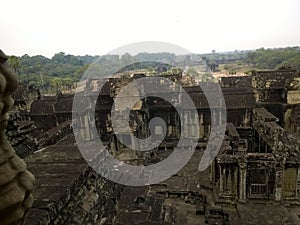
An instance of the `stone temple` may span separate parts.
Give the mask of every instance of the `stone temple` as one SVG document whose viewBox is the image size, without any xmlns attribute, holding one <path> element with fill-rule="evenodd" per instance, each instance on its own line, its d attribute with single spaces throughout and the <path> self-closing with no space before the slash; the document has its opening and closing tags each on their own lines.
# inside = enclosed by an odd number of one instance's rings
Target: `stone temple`
<svg viewBox="0 0 300 225">
<path fill-rule="evenodd" d="M 141 73 L 126 77 L 114 77 L 101 80 L 89 79 L 81 83 L 76 98 L 85 111 L 74 111 L 73 104 L 74 94 L 59 93 L 54 96 L 42 96 L 38 90 L 19 85 L 6 64 L 7 57 L 1 51 L 0 60 L 0 107 L 1 111 L 0 160 L 0 224 L 51 225 L 55 224 L 140 225 L 181 225 L 216 224 L 220 225 L 261 224 L 300 224 L 300 141 L 300 73 L 290 68 L 283 68 L 273 71 L 257 71 L 248 76 L 223 77 L 209 88 L 211 92 L 215 91 L 215 85 L 220 85 L 224 98 L 227 116 L 225 136 L 218 154 L 206 171 L 199 171 L 198 166 L 201 158 L 206 150 L 212 123 L 222 123 L 220 114 L 224 108 L 220 108 L 218 104 L 209 104 L 203 91 L 198 85 L 187 84 L 182 73 L 163 76 L 173 82 L 171 87 L 168 83 L 161 82 L 160 86 L 168 86 L 168 95 L 172 97 L 171 102 L 149 95 L 139 101 L 130 109 L 126 108 L 128 99 L 142 93 L 158 92 L 159 87 L 151 86 L 150 79 L 148 84 L 133 87 L 128 94 L 126 99 L 119 99 L 119 108 L 114 106 L 114 101 L 118 100 L 118 93 L 127 83 L 147 77 Z M 75 140 L 78 134 L 85 142 L 99 137 L 113 156 L 131 165 L 150 165 L 162 161 L 174 151 L 181 135 L 197 136 L 196 149 L 190 161 L 178 172 L 166 180 L 159 183 L 139 187 L 122 185 L 109 180 L 96 173 L 82 157 Z M 166 136 L 157 148 L 145 152 L 135 151 L 130 148 L 137 144 L 120 122 L 119 138 L 115 135 L 112 120 L 112 108 L 121 115 L 129 111 L 129 120 L 130 132 L 140 139 L 146 139 L 150 134 L 149 120 L 158 116 L 165 121 L 166 126 L 155 125 L 152 131 L 155 136 Z M 183 91 L 187 93 L 195 105 L 197 116 L 192 113 Z M 79 133 L 73 132 L 74 123 L 79 127 Z M 182 126 L 187 127 L 186 134 L 181 134 Z M 77 116 L 76 121 L 72 120 L 72 110 Z M 89 128 L 94 124 L 97 128 L 96 132 Z M 91 102 L 96 102 L 94 109 L 91 109 Z M 181 107 L 180 111 L 175 110 L 174 105 Z M 105 162 L 105 156 L 101 156 L 99 160 Z"/>
</svg>

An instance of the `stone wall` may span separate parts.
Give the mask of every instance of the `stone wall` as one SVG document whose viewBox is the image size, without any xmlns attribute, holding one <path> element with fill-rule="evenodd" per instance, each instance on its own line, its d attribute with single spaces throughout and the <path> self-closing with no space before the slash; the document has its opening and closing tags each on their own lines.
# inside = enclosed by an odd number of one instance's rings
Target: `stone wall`
<svg viewBox="0 0 300 225">
<path fill-rule="evenodd" d="M 77 225 L 86 224 L 84 225 L 103 224 L 112 224 L 116 213 L 116 204 L 121 194 L 123 188 L 122 186 L 109 181 L 97 174 L 92 168 L 88 167 L 75 181 L 70 189 L 66 190 L 66 193 L 56 202 L 51 203 L 47 207 L 47 212 L 42 216 L 33 211 L 29 214 L 25 222 L 25 225 L 61 225 L 59 224 Z"/>
<path fill-rule="evenodd" d="M 5 134 L 5 128 L 7 121 L 7 113 L 13 105 L 13 101 L 11 97 L 11 92 L 15 90 L 17 86 L 17 81 L 15 76 L 6 64 L 7 58 L 4 53 L 0 49 L 0 217 L 1 225 L 18 225 L 22 224 L 26 213 L 31 206 L 32 206 L 33 200 L 31 193 L 33 188 L 34 178 L 32 174 L 26 170 L 26 166 L 23 160 L 17 156 L 7 140 Z"/>
<path fill-rule="evenodd" d="M 9 142 L 14 149 L 16 153 L 19 157 L 24 158 L 28 155 L 31 154 L 38 149 L 38 144 L 37 139 L 34 135 L 35 132 L 36 134 L 36 127 L 32 121 L 22 121 L 18 119 L 21 117 L 18 113 L 13 113 L 15 114 L 10 114 L 9 118 L 7 122 L 6 131 L 6 135 Z"/>
</svg>

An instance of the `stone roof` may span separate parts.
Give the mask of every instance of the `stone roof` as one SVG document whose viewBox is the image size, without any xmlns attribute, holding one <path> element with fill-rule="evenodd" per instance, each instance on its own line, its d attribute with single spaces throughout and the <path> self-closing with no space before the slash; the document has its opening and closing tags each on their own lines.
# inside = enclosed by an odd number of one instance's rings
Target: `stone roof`
<svg viewBox="0 0 300 225">
<path fill-rule="evenodd" d="M 54 108 L 55 100 L 46 100 L 43 98 L 44 99 L 36 100 L 31 104 L 30 113 L 30 115 L 52 115 L 54 112 Z"/>
<path fill-rule="evenodd" d="M 31 104 L 30 115 L 51 115 L 55 113 L 71 113 L 72 111 L 73 101 L 74 95 L 63 95 L 59 96 L 44 96 L 40 99 L 35 101 Z"/>
<path fill-rule="evenodd" d="M 36 182 L 33 195 L 35 200 L 32 208 L 29 212 L 25 224 L 31 225 L 36 223 L 48 213 L 47 209 L 51 203 L 57 202 L 62 200 L 62 197 L 66 195 L 67 190 L 71 188 L 74 183 L 85 170 L 87 169 L 88 165 L 83 159 L 77 147 L 71 144 L 66 145 L 62 144 L 51 146 L 36 152 L 26 158 L 26 162 L 28 165 L 28 169 L 36 176 Z"/>
<path fill-rule="evenodd" d="M 59 97 L 54 105 L 54 112 L 57 113 L 70 113 L 72 112 L 72 108 L 73 104 L 74 95 L 64 95 L 66 96 Z"/>
<path fill-rule="evenodd" d="M 254 107 L 255 105 L 255 98 L 253 92 L 249 92 L 247 89 L 243 89 L 239 92 L 233 90 L 236 88 L 223 88 L 222 90 L 225 102 L 226 108 L 229 109 L 250 109 Z M 219 95 L 216 93 L 207 93 L 212 96 L 216 95 L 215 99 L 213 100 L 216 100 L 211 103 L 211 107 L 209 105 L 204 92 L 202 91 L 200 87 L 196 86 L 197 87 L 189 87 L 185 88 L 187 92 L 193 101 L 197 109 L 201 109 L 218 108 L 220 107 L 219 100 L 220 102 Z M 184 96 L 182 101 L 184 106 L 182 107 L 188 107 L 188 106 L 184 104 L 186 103 L 185 96 Z"/>
<path fill-rule="evenodd" d="M 227 77 L 221 77 L 221 78 L 220 82 L 222 87 L 251 87 L 252 77 L 250 76 L 231 76 Z"/>
<path fill-rule="evenodd" d="M 274 71 L 258 71 L 254 72 L 253 77 L 255 81 L 255 85 L 257 89 L 283 89 L 288 87 L 290 83 L 294 78 L 298 76 L 297 71 L 292 69 L 286 68 L 282 68 Z"/>
</svg>

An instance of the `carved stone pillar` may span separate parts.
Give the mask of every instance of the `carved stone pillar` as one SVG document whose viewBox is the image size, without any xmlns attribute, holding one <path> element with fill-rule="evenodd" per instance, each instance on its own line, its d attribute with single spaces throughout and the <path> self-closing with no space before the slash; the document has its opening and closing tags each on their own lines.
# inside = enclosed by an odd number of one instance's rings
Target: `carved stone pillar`
<svg viewBox="0 0 300 225">
<path fill-rule="evenodd" d="M 23 160 L 17 156 L 7 140 L 5 134 L 5 129 L 7 121 L 7 113 L 13 105 L 13 100 L 9 94 L 17 88 L 17 80 L 15 75 L 6 65 L 7 58 L 4 53 L 0 49 L 0 221 L 1 225 L 20 225 L 23 223 L 25 215 L 30 207 L 32 206 L 33 200 L 31 193 L 33 189 L 34 178 L 32 174 L 26 170 L 26 166 Z"/>
<path fill-rule="evenodd" d="M 246 163 L 240 163 L 240 172 L 239 189 L 239 200 L 244 201 L 246 200 L 246 181 L 247 167 Z"/>
</svg>

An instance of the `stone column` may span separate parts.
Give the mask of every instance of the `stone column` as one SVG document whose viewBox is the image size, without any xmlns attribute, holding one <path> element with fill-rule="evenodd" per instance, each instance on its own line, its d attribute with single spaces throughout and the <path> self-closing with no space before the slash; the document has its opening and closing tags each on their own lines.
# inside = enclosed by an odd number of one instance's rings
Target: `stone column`
<svg viewBox="0 0 300 225">
<path fill-rule="evenodd" d="M 296 189 L 296 198 L 300 199 L 299 198 L 300 186 L 300 168 L 298 165 L 297 174 Z"/>
<path fill-rule="evenodd" d="M 261 138 L 259 132 L 258 135 L 258 152 L 261 152 Z"/>
<path fill-rule="evenodd" d="M 239 165 L 240 169 L 240 173 L 239 188 L 239 200 L 244 201 L 246 200 L 246 181 L 247 167 L 246 163 L 240 163 Z"/>
<path fill-rule="evenodd" d="M 234 179 L 232 172 L 232 167 L 230 166 L 228 167 L 228 171 L 227 186 L 228 191 L 229 189 L 229 194 L 232 195 L 233 191 L 233 177 Z"/>
<path fill-rule="evenodd" d="M 91 139 L 90 126 L 89 113 L 87 113 L 85 114 L 83 120 L 84 118 L 84 128 L 83 126 L 84 132 L 84 136 L 86 141 L 90 141 Z"/>
<path fill-rule="evenodd" d="M 215 160 L 213 160 L 210 167 L 210 174 L 211 182 L 215 183 L 216 179 L 215 176 Z"/>
<path fill-rule="evenodd" d="M 220 195 L 223 194 L 224 182 L 224 172 L 223 174 L 224 169 L 220 163 L 219 166 L 219 191 Z"/>
<path fill-rule="evenodd" d="M 13 105 L 13 100 L 9 94 L 17 88 L 17 80 L 15 75 L 8 67 L 6 63 L 7 59 L 4 53 L 0 49 L 0 221 L 1 225 L 21 225 L 28 210 L 33 205 L 33 199 L 31 192 L 33 189 L 34 178 L 32 174 L 26 170 L 26 166 L 23 160 L 17 156 L 11 146 L 8 142 L 5 135 L 5 128 L 7 121 L 7 113 Z"/>
<path fill-rule="evenodd" d="M 276 167 L 275 176 L 275 199 L 276 201 L 280 201 L 282 197 L 282 179 L 283 167 Z"/>
<path fill-rule="evenodd" d="M 234 170 L 234 182 L 233 186 L 234 194 L 237 198 L 238 194 L 238 187 L 237 189 L 238 185 L 238 181 L 239 183 L 238 178 L 238 169 L 235 165 Z"/>
<path fill-rule="evenodd" d="M 183 111 L 182 113 L 183 110 L 179 110 L 178 113 L 175 113 L 175 135 L 176 133 L 175 137 L 179 139 L 181 136 L 181 121 L 182 123 L 181 119 L 183 115 Z"/>
<path fill-rule="evenodd" d="M 183 130 L 184 128 L 183 132 L 184 130 L 183 135 L 185 137 L 189 137 L 190 135 L 190 116 L 188 111 L 183 111 L 184 125 L 182 126 L 184 126 Z"/>
<path fill-rule="evenodd" d="M 85 130 L 84 132 L 85 127 L 83 126 L 85 126 L 84 121 L 84 115 L 82 114 L 81 113 L 79 117 L 78 115 L 79 121 L 80 131 L 81 137 L 85 137 L 85 132 L 84 134 Z"/>
<path fill-rule="evenodd" d="M 200 130 L 199 128 L 199 134 L 200 138 L 203 138 L 205 133 L 204 128 L 204 118 L 203 113 L 200 113 L 199 122 L 199 126 Z"/>
</svg>

